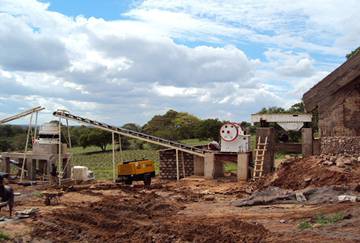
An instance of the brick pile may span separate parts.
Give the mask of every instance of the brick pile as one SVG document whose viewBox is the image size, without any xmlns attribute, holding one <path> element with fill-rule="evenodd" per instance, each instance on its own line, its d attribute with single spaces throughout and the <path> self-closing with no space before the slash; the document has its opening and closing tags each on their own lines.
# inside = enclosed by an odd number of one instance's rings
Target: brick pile
<svg viewBox="0 0 360 243">
<path fill-rule="evenodd" d="M 177 177 L 176 162 L 176 151 L 173 149 L 168 149 L 166 150 L 162 150 L 159 152 L 160 156 L 160 178 L 163 179 L 176 179 Z M 190 176 L 194 174 L 194 156 L 190 154 L 179 151 L 179 168 L 180 178 L 184 178 L 183 171 L 183 164 L 182 159 L 184 159 L 185 169 L 185 176 Z"/>
<path fill-rule="evenodd" d="M 350 137 L 342 136 L 335 136 L 333 137 L 322 137 L 321 140 L 321 153 L 323 154 L 336 155 L 340 154 L 347 155 L 360 156 L 360 136 L 348 136 Z"/>
</svg>

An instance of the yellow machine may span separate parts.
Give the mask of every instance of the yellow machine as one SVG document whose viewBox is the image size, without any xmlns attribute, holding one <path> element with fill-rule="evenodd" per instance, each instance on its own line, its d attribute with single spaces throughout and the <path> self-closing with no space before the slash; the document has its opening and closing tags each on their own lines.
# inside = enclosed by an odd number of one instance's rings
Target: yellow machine
<svg viewBox="0 0 360 243">
<path fill-rule="evenodd" d="M 146 185 L 150 185 L 151 183 L 151 178 L 156 176 L 155 175 L 155 168 L 154 163 L 153 161 L 142 159 L 144 160 L 127 161 L 122 164 L 118 164 L 118 177 L 117 182 L 123 182 L 128 185 L 131 185 L 133 181 L 144 181 L 145 186 Z"/>
</svg>

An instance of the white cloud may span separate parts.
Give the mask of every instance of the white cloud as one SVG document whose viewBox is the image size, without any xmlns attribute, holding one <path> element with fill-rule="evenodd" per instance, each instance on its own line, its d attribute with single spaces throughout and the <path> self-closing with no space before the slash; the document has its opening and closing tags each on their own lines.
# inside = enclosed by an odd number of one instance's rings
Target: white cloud
<svg viewBox="0 0 360 243">
<path fill-rule="evenodd" d="M 194 37 L 209 39 L 208 35 L 219 36 L 224 35 L 238 39 L 245 39 L 258 42 L 275 45 L 279 47 L 298 48 L 326 53 L 332 52 L 342 56 L 359 43 L 360 23 L 357 18 L 360 3 L 356 0 L 343 1 L 337 0 L 328 0 L 316 1 L 306 0 L 299 2 L 280 0 L 259 1 L 245 0 L 240 1 L 234 0 L 223 1 L 219 0 L 201 0 L 197 1 L 185 0 L 175 0 L 171 1 L 161 0 L 146 0 L 136 8 L 129 12 L 129 16 L 166 29 L 174 29 L 185 37 L 190 32 L 191 36 L 195 33 L 202 33 L 207 35 L 199 35 Z M 184 19 L 192 25 L 182 25 Z M 163 21 L 164 15 L 171 21 Z M 180 19 L 176 16 L 187 16 Z M 162 26 L 159 22 L 165 22 Z"/>
<path fill-rule="evenodd" d="M 99 18 L 71 17 L 49 10 L 47 4 L 31 0 L 20 1 L 0 0 L 0 109 L 3 114 L 10 114 L 17 110 L 13 107 L 43 105 L 48 108 L 46 119 L 51 119 L 50 111 L 61 108 L 115 124 L 130 122 L 144 123 L 153 115 L 171 108 L 190 112 L 203 117 L 217 117 L 221 119 L 244 120 L 264 106 L 288 106 L 300 99 L 304 91 L 327 74 L 334 67 L 323 63 L 312 54 L 342 55 L 358 40 L 359 23 L 339 13 L 346 10 L 349 16 L 353 15 L 358 2 L 350 1 L 338 8 L 329 5 L 320 10 L 320 4 L 307 1 L 295 4 L 287 1 L 268 1 L 259 3 L 252 1 L 157 1 L 145 1 L 125 14 L 128 19 L 108 21 Z M 259 59 L 250 58 L 240 47 L 239 43 L 262 48 Z M 348 20 L 352 27 L 340 28 Z"/>
</svg>

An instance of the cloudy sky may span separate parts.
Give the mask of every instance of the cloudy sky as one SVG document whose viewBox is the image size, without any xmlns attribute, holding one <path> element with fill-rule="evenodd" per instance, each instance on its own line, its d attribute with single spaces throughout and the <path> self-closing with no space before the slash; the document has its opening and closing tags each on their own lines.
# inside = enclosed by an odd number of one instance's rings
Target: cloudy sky
<svg viewBox="0 0 360 243">
<path fill-rule="evenodd" d="M 360 1 L 356 0 L 305 0 L 299 1 L 277 0 L 260 1 L 246 0 L 159 0 L 137 1 L 113 0 L 0 0 L 0 118 L 37 105 L 45 106 L 48 110 L 41 114 L 41 121 L 51 119 L 51 112 L 59 108 L 68 110 L 74 113 L 118 125 L 128 122 L 144 123 L 156 114 L 161 114 L 170 109 L 189 112 L 203 118 L 216 118 L 236 121 L 249 120 L 251 114 L 266 106 L 278 106 L 287 107 L 301 99 L 303 93 L 345 61 L 345 55 L 360 45 L 360 22 L 357 17 L 360 10 Z"/>
</svg>

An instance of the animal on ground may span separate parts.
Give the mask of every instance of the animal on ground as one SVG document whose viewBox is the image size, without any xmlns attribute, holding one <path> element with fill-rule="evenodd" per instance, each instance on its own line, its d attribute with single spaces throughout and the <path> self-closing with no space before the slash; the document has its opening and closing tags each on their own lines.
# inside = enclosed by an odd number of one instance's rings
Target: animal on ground
<svg viewBox="0 0 360 243">
<path fill-rule="evenodd" d="M 1 208 L 7 206 L 8 204 L 10 217 L 12 217 L 12 213 L 14 205 L 14 192 L 12 188 L 10 186 L 4 185 L 3 180 L 3 178 L 0 178 L 0 194 L 1 200 L 0 209 L 1 211 Z"/>
</svg>

